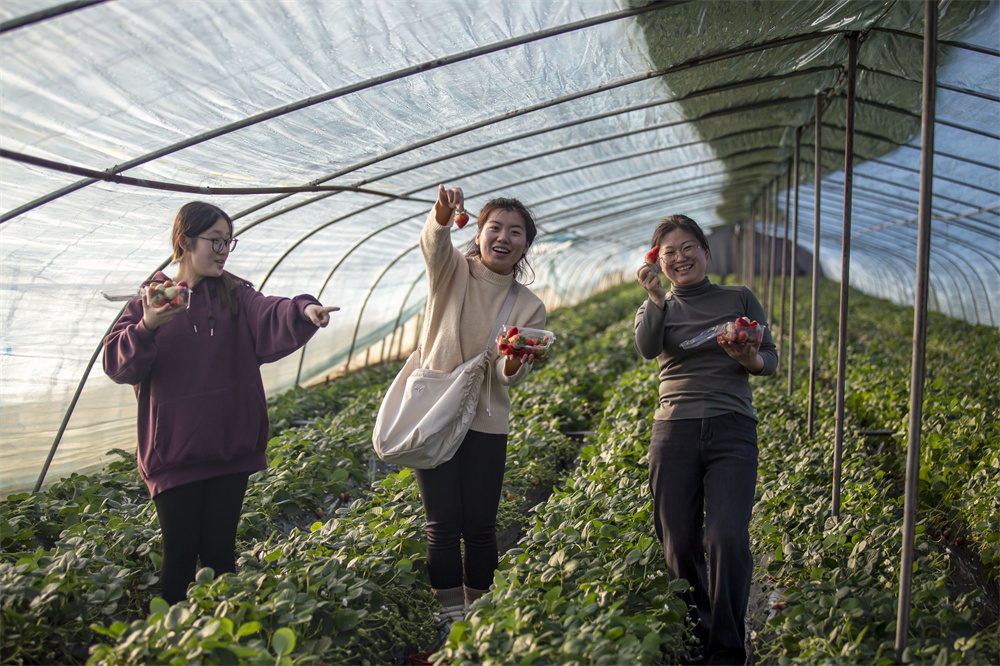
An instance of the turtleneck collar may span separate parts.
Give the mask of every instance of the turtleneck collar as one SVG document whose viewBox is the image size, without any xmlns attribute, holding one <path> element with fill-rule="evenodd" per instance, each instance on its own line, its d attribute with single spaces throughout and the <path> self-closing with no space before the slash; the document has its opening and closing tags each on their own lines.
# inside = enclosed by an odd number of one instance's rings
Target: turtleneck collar
<svg viewBox="0 0 1000 666">
<path fill-rule="evenodd" d="M 514 272 L 504 275 L 497 273 L 486 267 L 479 259 L 469 258 L 470 273 L 473 277 L 498 286 L 509 288 L 514 279 Z"/>
<path fill-rule="evenodd" d="M 671 285 L 670 293 L 674 294 L 679 297 L 687 297 L 699 295 L 708 291 L 713 285 L 707 276 L 703 281 L 695 285 L 685 286 Z"/>
</svg>

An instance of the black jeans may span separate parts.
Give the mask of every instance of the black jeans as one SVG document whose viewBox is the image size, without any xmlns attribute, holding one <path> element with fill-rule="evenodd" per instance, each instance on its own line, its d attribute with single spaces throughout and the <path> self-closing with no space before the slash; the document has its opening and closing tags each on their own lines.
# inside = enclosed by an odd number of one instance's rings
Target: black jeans
<svg viewBox="0 0 1000 666">
<path fill-rule="evenodd" d="M 240 473 L 211 478 L 178 486 L 162 492 L 154 498 L 162 533 L 163 549 L 161 584 L 163 597 L 171 605 L 185 599 L 188 585 L 195 580 L 199 556 L 203 567 L 211 567 L 217 574 L 235 572 L 235 541 L 242 506 L 248 483 L 249 473 Z"/>
<path fill-rule="evenodd" d="M 506 461 L 507 435 L 469 431 L 453 458 L 433 469 L 414 470 L 427 520 L 427 563 L 431 586 L 436 589 L 449 589 L 463 585 L 480 590 L 490 589 L 498 562 L 496 520 Z M 462 558 L 462 540 L 465 548 L 464 568 Z"/>
<path fill-rule="evenodd" d="M 700 623 L 694 632 L 701 642 L 704 658 L 708 663 L 741 664 L 745 662 L 745 622 L 753 565 L 748 531 L 755 494 L 758 454 L 755 420 L 745 416 L 729 413 L 711 418 L 654 422 L 649 452 L 650 484 L 654 505 L 654 526 L 664 550 L 667 568 L 672 577 L 686 579 L 694 588 L 686 596 L 693 618 Z"/>
</svg>

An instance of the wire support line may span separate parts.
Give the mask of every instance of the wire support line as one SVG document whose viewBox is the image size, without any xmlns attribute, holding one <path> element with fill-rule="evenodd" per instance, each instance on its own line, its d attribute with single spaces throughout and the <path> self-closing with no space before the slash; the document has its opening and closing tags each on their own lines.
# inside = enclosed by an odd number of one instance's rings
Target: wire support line
<svg viewBox="0 0 1000 666">
<path fill-rule="evenodd" d="M 106 172 L 50 160 L 5 149 L 0 149 L 0 157 L 48 169 L 119 184 L 151 189 L 209 195 L 248 195 L 314 192 L 352 192 L 394 199 L 432 203 L 429 199 L 400 195 L 354 186 L 318 185 L 255 187 L 241 187 L 235 188 L 199 186 L 129 177 L 116 173 L 117 166 Z"/>
<path fill-rule="evenodd" d="M 896 226 L 903 226 L 913 224 L 919 220 L 919 216 L 908 219 L 895 221 L 869 228 L 852 236 L 852 240 L 866 234 L 879 231 Z M 992 206 L 986 207 L 970 212 L 947 216 L 933 215 L 932 219 L 943 222 L 948 221 L 952 221 L 975 215 L 1000 209 L 1000 204 Z"/>
</svg>

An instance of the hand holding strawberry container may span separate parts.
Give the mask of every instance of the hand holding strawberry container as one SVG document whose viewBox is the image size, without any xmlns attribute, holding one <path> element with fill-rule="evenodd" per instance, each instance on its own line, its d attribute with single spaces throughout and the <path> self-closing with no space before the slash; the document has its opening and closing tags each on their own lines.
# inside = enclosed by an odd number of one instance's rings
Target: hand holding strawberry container
<svg viewBox="0 0 1000 666">
<path fill-rule="evenodd" d="M 765 326 L 756 321 L 752 321 L 744 317 L 739 317 L 734 321 L 717 325 L 690 339 L 683 341 L 680 346 L 684 349 L 689 349 L 710 340 L 715 339 L 720 341 L 724 340 L 730 342 L 756 342 L 761 339 Z"/>
<path fill-rule="evenodd" d="M 497 341 L 498 345 L 498 350 L 501 354 L 514 358 L 524 358 L 531 357 L 539 361 L 546 361 L 549 357 L 547 351 L 551 344 L 556 338 L 555 334 L 550 331 L 540 329 L 503 326 Z"/>
<path fill-rule="evenodd" d="M 145 286 L 140 292 L 143 297 L 148 293 L 150 296 L 149 301 L 155 307 L 162 307 L 169 304 L 171 308 L 188 307 L 190 302 L 190 291 L 186 281 L 180 281 L 175 284 L 172 281 L 168 280 L 162 283 L 153 282 Z"/>
</svg>

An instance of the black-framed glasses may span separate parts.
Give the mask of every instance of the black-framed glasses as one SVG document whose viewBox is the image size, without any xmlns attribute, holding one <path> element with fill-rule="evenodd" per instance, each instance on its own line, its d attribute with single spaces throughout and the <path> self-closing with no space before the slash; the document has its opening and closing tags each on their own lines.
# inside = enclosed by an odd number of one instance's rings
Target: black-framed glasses
<svg viewBox="0 0 1000 666">
<path fill-rule="evenodd" d="M 703 247 L 699 244 L 692 243 L 682 246 L 678 252 L 671 250 L 662 253 L 661 257 L 668 261 L 673 260 L 678 254 L 683 257 L 688 258 L 698 249 Z"/>
<path fill-rule="evenodd" d="M 236 238 L 223 239 L 219 238 L 208 238 L 198 236 L 199 239 L 211 241 L 213 251 L 221 254 L 224 250 L 230 253 L 234 251 L 238 241 Z"/>
</svg>

